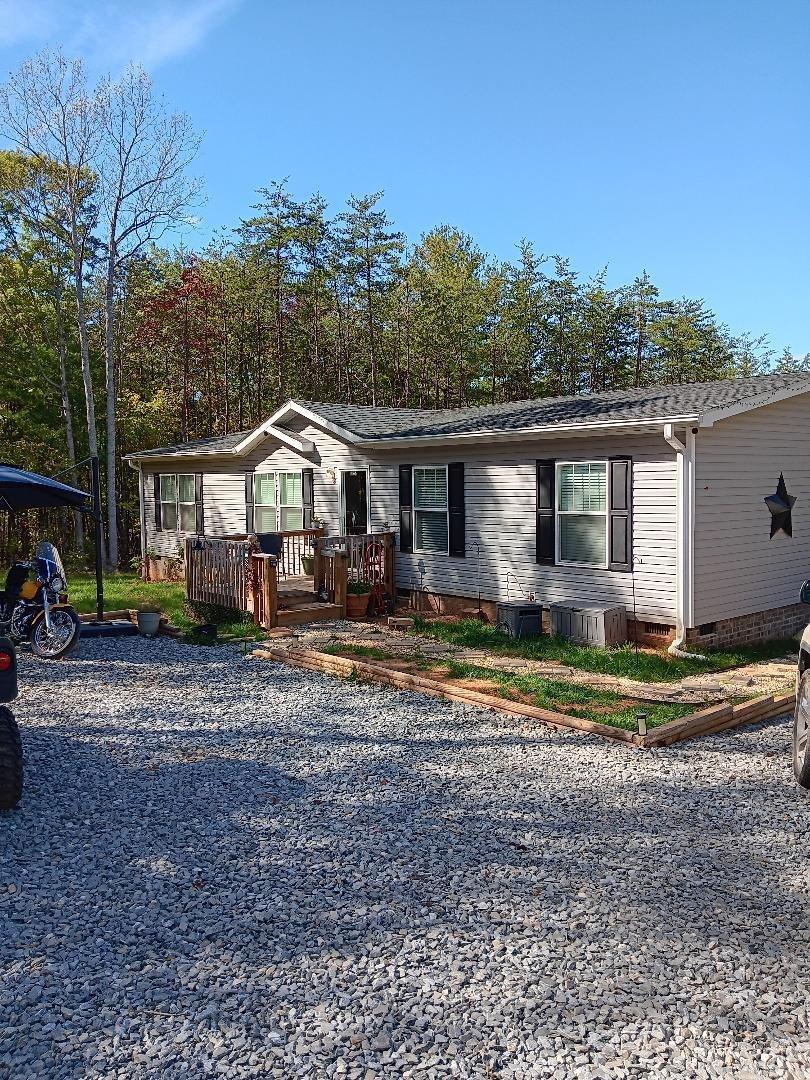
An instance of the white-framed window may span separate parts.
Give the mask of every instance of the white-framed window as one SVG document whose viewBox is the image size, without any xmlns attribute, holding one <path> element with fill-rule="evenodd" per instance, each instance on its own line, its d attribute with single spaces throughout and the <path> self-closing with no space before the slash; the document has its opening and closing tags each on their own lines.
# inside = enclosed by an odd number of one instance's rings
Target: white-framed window
<svg viewBox="0 0 810 1080">
<path fill-rule="evenodd" d="M 177 474 L 161 474 L 159 480 L 160 512 L 160 526 L 163 531 L 176 531 L 178 526 L 177 493 Z"/>
<path fill-rule="evenodd" d="M 187 532 L 195 532 L 197 523 L 196 500 L 196 483 L 194 474 L 178 474 L 177 481 L 179 524 L 180 531 Z"/>
<path fill-rule="evenodd" d="M 448 555 L 449 549 L 448 481 L 447 466 L 413 466 L 413 510 L 414 516 L 413 539 L 413 551 L 419 553 Z"/>
<path fill-rule="evenodd" d="M 256 473 L 254 477 L 254 529 L 256 533 L 278 532 L 277 516 L 276 473 L 270 472 L 268 473 Z"/>
<path fill-rule="evenodd" d="M 303 474 L 299 471 L 256 473 L 254 477 L 254 531 L 258 533 L 273 532 L 289 532 L 303 529 Z"/>
<path fill-rule="evenodd" d="M 301 472 L 278 472 L 277 477 L 278 504 L 279 514 L 279 531 L 294 531 L 303 529 L 303 477 Z"/>
<path fill-rule="evenodd" d="M 162 531 L 195 532 L 197 527 L 196 487 L 195 474 L 159 474 L 160 527 Z"/>
<path fill-rule="evenodd" d="M 608 496 L 608 462 L 598 461 L 556 462 L 556 560 L 558 564 L 608 568 L 609 501 Z"/>
</svg>

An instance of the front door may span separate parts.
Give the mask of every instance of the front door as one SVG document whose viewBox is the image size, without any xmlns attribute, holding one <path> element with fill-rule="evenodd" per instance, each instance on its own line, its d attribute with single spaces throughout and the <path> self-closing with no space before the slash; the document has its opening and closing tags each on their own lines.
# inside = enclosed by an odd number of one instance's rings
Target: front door
<svg viewBox="0 0 810 1080">
<path fill-rule="evenodd" d="M 355 470 L 341 472 L 341 492 L 343 527 L 344 534 L 351 535 L 363 534 L 368 532 L 368 478 L 366 470 Z"/>
</svg>

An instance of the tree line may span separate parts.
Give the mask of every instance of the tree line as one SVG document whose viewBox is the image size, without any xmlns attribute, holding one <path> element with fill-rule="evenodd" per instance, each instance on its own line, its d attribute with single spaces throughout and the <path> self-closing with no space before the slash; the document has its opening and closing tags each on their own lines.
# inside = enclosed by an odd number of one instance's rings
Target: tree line
<svg viewBox="0 0 810 1080">
<path fill-rule="evenodd" d="M 297 199 L 283 179 L 260 189 L 248 215 L 195 253 L 162 241 L 195 210 L 201 186 L 191 171 L 199 140 L 188 117 L 167 110 L 140 68 L 91 86 L 80 62 L 45 53 L 27 62 L 0 90 L 0 127 L 14 148 L 0 153 L 0 439 L 19 464 L 83 481 L 75 463 L 96 452 L 105 460 L 106 561 L 115 566 L 138 552 L 137 478 L 120 460 L 133 450 L 250 429 L 289 397 L 382 406 L 448 408 L 527 398 L 752 375 L 776 368 L 810 367 L 810 358 L 796 360 L 788 347 L 778 357 L 764 336 L 731 334 L 701 299 L 664 297 L 645 271 L 626 285 L 610 285 L 606 269 L 585 278 L 562 256 L 546 256 L 524 239 L 511 260 L 495 259 L 458 228 L 439 225 L 411 245 L 389 218 L 379 193 L 353 197 L 335 214 L 319 194 Z M 71 542 L 80 550 L 85 540 L 77 520 Z"/>
</svg>

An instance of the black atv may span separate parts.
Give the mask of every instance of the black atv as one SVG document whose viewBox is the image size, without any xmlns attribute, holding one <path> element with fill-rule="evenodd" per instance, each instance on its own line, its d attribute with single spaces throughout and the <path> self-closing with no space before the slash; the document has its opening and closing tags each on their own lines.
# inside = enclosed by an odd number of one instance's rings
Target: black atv
<svg viewBox="0 0 810 1080">
<path fill-rule="evenodd" d="M 0 813 L 11 811 L 16 807 L 21 797 L 23 776 L 23 764 L 21 739 L 15 718 L 6 704 L 0 704 Z M 14 647 L 8 638 L 0 637 L 0 702 L 5 703 L 15 700 L 17 694 L 17 662 Z"/>
</svg>

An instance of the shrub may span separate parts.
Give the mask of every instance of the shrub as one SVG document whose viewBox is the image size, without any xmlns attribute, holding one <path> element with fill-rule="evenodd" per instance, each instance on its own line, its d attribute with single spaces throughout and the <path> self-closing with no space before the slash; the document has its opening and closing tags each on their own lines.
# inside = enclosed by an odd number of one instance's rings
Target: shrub
<svg viewBox="0 0 810 1080">
<path fill-rule="evenodd" d="M 236 622 L 242 622 L 247 623 L 253 621 L 250 612 L 241 612 L 229 607 L 193 600 L 185 599 L 182 608 L 183 614 L 191 621 L 200 624 L 232 624 Z"/>
</svg>

